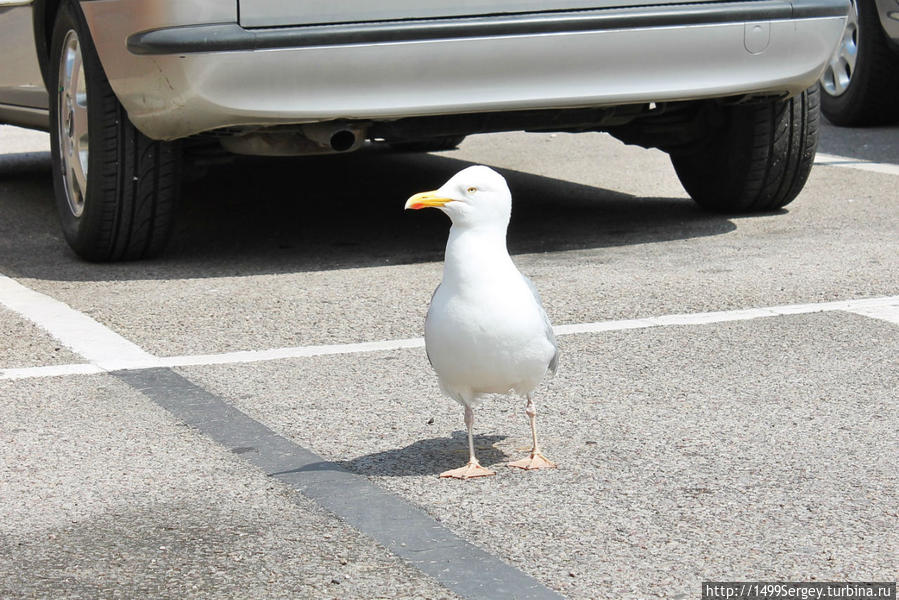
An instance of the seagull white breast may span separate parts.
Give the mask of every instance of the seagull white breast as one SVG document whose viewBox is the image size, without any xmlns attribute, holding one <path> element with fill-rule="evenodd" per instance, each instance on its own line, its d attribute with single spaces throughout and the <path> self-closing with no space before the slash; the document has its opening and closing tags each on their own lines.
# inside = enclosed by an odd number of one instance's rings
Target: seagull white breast
<svg viewBox="0 0 899 600">
<path fill-rule="evenodd" d="M 459 173 L 429 198 L 451 198 L 440 207 L 454 219 L 447 244 L 443 279 L 432 299 L 426 322 L 425 335 L 427 353 L 445 391 L 458 400 L 467 404 L 475 402 L 480 394 L 516 392 L 523 395 L 533 390 L 551 365 L 555 366 L 557 351 L 551 327 L 533 285 L 517 270 L 508 253 L 505 238 L 511 206 L 511 197 L 505 182 L 499 175 L 485 167 L 472 167 Z"/>
</svg>

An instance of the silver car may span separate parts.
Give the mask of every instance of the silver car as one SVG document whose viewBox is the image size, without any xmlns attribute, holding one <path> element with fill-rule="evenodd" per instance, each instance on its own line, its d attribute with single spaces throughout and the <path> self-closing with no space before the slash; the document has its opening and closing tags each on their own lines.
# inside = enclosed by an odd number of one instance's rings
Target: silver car
<svg viewBox="0 0 899 600">
<path fill-rule="evenodd" d="M 828 120 L 837 125 L 848 126 L 881 125 L 899 122 L 899 0 L 852 0 L 848 20 L 839 45 L 821 78 L 821 109 Z"/>
<path fill-rule="evenodd" d="M 54 187 L 62 229 L 74 251 L 88 260 L 134 259 L 159 253 L 172 226 L 182 155 L 198 144 L 214 144 L 237 154 L 294 155 L 351 151 L 372 140 L 409 150 L 450 149 L 467 134 L 500 131 L 606 131 L 627 142 L 667 151 L 688 193 L 703 207 L 727 212 L 768 211 L 789 203 L 803 187 L 814 157 L 819 115 L 818 80 L 842 36 L 850 0 L 724 0 L 684 3 L 667 0 L 416 0 L 276 2 L 272 0 L 0 0 L 0 121 L 51 131 Z"/>
</svg>

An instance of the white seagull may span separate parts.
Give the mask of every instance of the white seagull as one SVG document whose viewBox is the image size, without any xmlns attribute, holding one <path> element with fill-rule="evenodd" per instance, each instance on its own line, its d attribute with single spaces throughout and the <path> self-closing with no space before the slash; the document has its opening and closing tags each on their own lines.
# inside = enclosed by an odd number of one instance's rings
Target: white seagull
<svg viewBox="0 0 899 600">
<path fill-rule="evenodd" d="M 472 435 L 474 409 L 485 394 L 517 394 L 527 398 L 526 413 L 530 422 L 533 444 L 529 457 L 507 465 L 525 469 L 551 468 L 557 466 L 544 457 L 538 446 L 535 422 L 536 412 L 531 394 L 548 370 L 556 372 L 559 354 L 552 328 L 533 283 L 517 270 L 506 248 L 506 234 L 511 212 L 511 195 L 505 180 L 500 174 L 485 166 L 472 166 L 459 172 L 437 190 L 414 195 L 405 203 L 405 209 L 438 208 L 450 217 L 452 223 L 446 247 L 443 278 L 433 295 L 425 323 L 426 352 L 443 392 L 463 405 L 470 454 L 467 466 L 443 472 L 440 476 L 464 479 L 495 475 L 476 460 Z"/>
</svg>

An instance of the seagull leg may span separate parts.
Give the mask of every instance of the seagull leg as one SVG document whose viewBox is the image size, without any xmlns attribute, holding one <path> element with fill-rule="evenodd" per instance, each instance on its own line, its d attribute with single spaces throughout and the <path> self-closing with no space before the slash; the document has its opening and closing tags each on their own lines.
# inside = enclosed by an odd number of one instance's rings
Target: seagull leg
<svg viewBox="0 0 899 600">
<path fill-rule="evenodd" d="M 533 447 L 529 457 L 515 462 L 508 463 L 508 466 L 528 470 L 548 468 L 555 468 L 556 464 L 546 458 L 540 450 L 538 445 L 535 421 L 536 421 L 536 409 L 529 393 L 527 397 L 526 413 L 529 418 L 533 442 Z"/>
<path fill-rule="evenodd" d="M 473 409 L 466 404 L 464 420 L 468 431 L 469 457 L 469 461 L 466 466 L 456 469 L 446 471 L 440 474 L 440 478 L 452 478 L 465 479 L 495 475 L 495 472 L 480 465 L 475 455 L 472 430 L 474 421 Z"/>
</svg>

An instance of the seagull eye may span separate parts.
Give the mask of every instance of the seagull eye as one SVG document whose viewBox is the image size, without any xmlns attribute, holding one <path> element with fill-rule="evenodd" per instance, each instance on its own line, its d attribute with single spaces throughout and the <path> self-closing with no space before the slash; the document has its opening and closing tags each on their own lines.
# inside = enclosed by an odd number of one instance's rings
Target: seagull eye
<svg viewBox="0 0 899 600">
<path fill-rule="evenodd" d="M 474 193 L 478 191 L 478 188 L 473 186 L 472 187 L 468 187 L 466 191 L 470 194 Z"/>
</svg>

